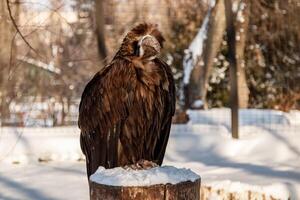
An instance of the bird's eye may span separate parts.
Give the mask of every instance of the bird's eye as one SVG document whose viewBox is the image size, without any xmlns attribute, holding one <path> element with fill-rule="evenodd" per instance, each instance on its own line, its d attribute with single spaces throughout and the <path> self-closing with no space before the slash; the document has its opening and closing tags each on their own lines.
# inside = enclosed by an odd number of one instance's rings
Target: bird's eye
<svg viewBox="0 0 300 200">
<path fill-rule="evenodd" d="M 132 45 L 133 45 L 134 54 L 135 56 L 139 56 L 139 48 L 138 41 L 134 41 Z"/>
</svg>

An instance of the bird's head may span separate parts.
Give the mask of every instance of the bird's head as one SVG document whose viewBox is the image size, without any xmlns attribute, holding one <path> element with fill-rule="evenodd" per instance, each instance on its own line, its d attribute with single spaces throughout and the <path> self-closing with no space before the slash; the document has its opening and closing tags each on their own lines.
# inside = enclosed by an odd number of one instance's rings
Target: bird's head
<svg viewBox="0 0 300 200">
<path fill-rule="evenodd" d="M 131 30 L 125 37 L 122 43 L 119 53 L 123 56 L 127 56 L 138 57 L 142 59 L 143 60 L 152 60 L 156 58 L 160 53 L 162 46 L 163 48 L 163 43 L 165 40 L 162 35 L 160 31 L 158 30 L 157 25 L 145 23 L 138 25 Z"/>
</svg>

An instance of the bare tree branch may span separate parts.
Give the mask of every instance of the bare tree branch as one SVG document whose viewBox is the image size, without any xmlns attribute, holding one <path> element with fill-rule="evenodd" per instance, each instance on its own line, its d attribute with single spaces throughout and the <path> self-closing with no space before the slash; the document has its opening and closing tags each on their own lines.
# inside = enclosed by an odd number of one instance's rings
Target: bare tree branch
<svg viewBox="0 0 300 200">
<path fill-rule="evenodd" d="M 25 43 L 26 43 L 27 46 L 38 55 L 39 55 L 37 51 L 33 48 L 23 35 L 19 29 L 13 16 L 12 17 L 12 12 L 10 7 L 10 3 L 9 0 L 6 0 L 7 7 L 9 14 L 9 16 L 11 20 L 13 25 L 17 32 Z"/>
</svg>

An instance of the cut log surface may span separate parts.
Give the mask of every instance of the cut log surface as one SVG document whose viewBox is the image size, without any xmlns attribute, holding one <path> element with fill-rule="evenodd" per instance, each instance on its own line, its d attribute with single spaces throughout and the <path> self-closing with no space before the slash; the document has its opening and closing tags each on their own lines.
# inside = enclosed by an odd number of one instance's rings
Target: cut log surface
<svg viewBox="0 0 300 200">
<path fill-rule="evenodd" d="M 111 200 L 200 200 L 200 179 L 195 180 L 194 182 L 188 181 L 176 184 L 163 184 L 148 186 L 129 186 L 125 187 L 119 186 L 114 186 L 104 185 L 92 182 L 90 186 L 91 188 L 91 192 L 90 196 L 92 200 L 104 200 L 102 199 Z"/>
<path fill-rule="evenodd" d="M 178 176 L 178 172 L 181 173 L 191 173 L 185 177 L 191 177 L 192 171 L 185 169 L 177 169 L 178 171 L 174 173 L 174 167 L 169 173 L 164 169 L 160 172 L 161 167 L 157 167 L 156 169 L 144 170 L 132 170 L 127 173 L 130 173 L 125 175 L 123 171 L 119 176 L 111 172 L 104 175 L 95 173 L 90 180 L 90 196 L 91 200 L 163 200 L 200 200 L 200 190 L 201 180 L 199 176 L 195 174 L 196 175 L 190 179 L 192 180 L 179 181 L 185 179 L 184 174 L 180 177 L 174 179 L 174 176 Z M 113 182 L 109 183 L 107 174 L 111 174 Z M 115 181 L 123 176 L 124 176 L 123 180 Z M 101 173 L 109 170 L 105 170 L 101 169 Z M 101 183 L 101 178 L 104 180 Z M 151 184 L 153 183 L 160 183 L 158 184 Z M 103 182 L 107 184 L 103 184 Z"/>
</svg>

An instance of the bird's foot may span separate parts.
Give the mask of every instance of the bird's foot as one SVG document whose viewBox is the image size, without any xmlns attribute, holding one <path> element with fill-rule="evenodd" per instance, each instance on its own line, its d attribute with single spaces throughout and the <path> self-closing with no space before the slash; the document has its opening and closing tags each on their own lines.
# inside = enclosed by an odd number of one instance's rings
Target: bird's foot
<svg viewBox="0 0 300 200">
<path fill-rule="evenodd" d="M 155 162 L 142 159 L 141 161 L 140 159 L 137 163 L 129 165 L 124 166 L 124 169 L 142 170 L 145 170 L 150 169 L 155 167 L 159 167 L 158 166 Z"/>
<path fill-rule="evenodd" d="M 136 163 L 140 166 L 141 166 L 142 169 L 148 169 L 156 167 L 158 167 L 158 166 L 155 162 L 147 160 L 141 159 L 143 160 L 140 160 Z"/>
</svg>

